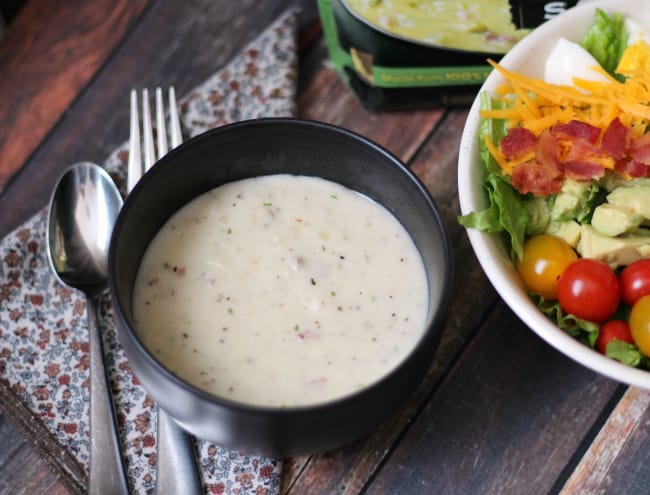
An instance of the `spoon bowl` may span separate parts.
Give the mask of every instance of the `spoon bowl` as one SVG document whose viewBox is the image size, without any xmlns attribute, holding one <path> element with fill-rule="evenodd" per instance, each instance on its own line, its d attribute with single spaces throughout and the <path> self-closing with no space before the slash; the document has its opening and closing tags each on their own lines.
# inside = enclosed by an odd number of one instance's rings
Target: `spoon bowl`
<svg viewBox="0 0 650 495">
<path fill-rule="evenodd" d="M 90 295 L 102 294 L 108 285 L 107 265 L 108 250 L 112 228 L 122 205 L 122 199 L 110 176 L 100 166 L 87 162 L 81 162 L 70 167 L 59 179 L 50 204 L 48 228 L 48 251 L 53 271 L 63 283 Z"/>
<path fill-rule="evenodd" d="M 62 283 L 84 293 L 87 300 L 90 353 L 90 463 L 89 494 L 129 494 L 116 420 L 106 372 L 97 312 L 100 296 L 108 288 L 108 253 L 113 226 L 122 205 L 122 198 L 110 175 L 98 165 L 87 162 L 80 162 L 68 168 L 58 180 L 50 202 L 47 233 L 47 241 L 49 260 L 53 271 Z"/>
</svg>

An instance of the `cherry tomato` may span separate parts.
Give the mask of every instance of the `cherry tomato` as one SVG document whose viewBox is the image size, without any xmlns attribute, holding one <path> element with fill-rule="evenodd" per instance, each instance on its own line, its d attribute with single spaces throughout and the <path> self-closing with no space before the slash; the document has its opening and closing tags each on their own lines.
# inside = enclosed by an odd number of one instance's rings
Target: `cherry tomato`
<svg viewBox="0 0 650 495">
<path fill-rule="evenodd" d="M 620 301 L 618 280 L 614 271 L 605 263 L 599 260 L 587 258 L 581 258 L 569 265 L 562 274 L 558 282 L 558 300 L 564 311 L 582 319 L 594 322 L 602 322 L 610 318 L 616 310 Z"/>
<path fill-rule="evenodd" d="M 621 297 L 628 305 L 632 306 L 637 300 L 646 295 L 650 295 L 650 259 L 642 259 L 634 262 L 624 268 L 619 277 L 619 282 Z"/>
<path fill-rule="evenodd" d="M 562 239 L 549 235 L 544 234 L 529 238 L 524 245 L 523 255 L 522 259 L 516 261 L 516 268 L 520 277 L 528 289 L 543 296 L 547 300 L 557 300 L 557 283 L 558 279 L 567 266 L 576 260 L 577 256 L 573 249 Z"/>
<path fill-rule="evenodd" d="M 650 295 L 647 295 L 640 298 L 633 306 L 631 311 L 629 320 L 630 328 L 634 341 L 643 354 L 650 357 Z"/>
<path fill-rule="evenodd" d="M 611 340 L 620 340 L 631 344 L 635 343 L 631 333 L 630 327 L 627 322 L 620 320 L 609 320 L 603 324 L 600 328 L 596 343 L 596 348 L 600 353 L 605 354 L 607 345 Z"/>
</svg>

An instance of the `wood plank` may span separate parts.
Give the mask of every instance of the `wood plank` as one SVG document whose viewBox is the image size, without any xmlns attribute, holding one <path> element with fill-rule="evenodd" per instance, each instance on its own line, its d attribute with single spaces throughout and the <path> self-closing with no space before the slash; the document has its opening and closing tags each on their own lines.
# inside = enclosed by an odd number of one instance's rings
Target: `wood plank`
<svg viewBox="0 0 650 495">
<path fill-rule="evenodd" d="M 33 452 L 34 462 L 29 469 L 34 469 L 48 466 L 55 477 L 61 479 L 66 488 L 76 494 L 84 493 L 87 480 L 87 474 L 83 468 L 66 448 L 60 444 L 44 425 L 38 415 L 26 410 L 19 396 L 3 382 L 0 380 L 0 411 L 6 413 L 0 417 L 4 420 L 8 419 L 17 430 L 10 429 L 7 421 L 3 434 L 0 438 L 6 439 L 7 445 L 22 446 L 29 446 L 28 451 Z M 0 473 L 7 471 L 7 478 L 22 478 L 24 473 L 8 469 L 8 465 L 3 465 L 3 461 L 0 456 Z M 21 432 L 24 438 L 21 443 L 17 431 Z M 35 453 L 42 457 L 37 459 Z M 35 489 L 34 493 L 40 491 Z"/>
<path fill-rule="evenodd" d="M 31 156 L 19 174 L 12 179 L 12 187 L 0 194 L 0 239 L 24 220 L 46 205 L 55 182 L 65 168 L 76 161 L 87 160 L 100 163 L 117 147 L 128 139 L 129 125 L 129 90 L 134 88 L 175 85 L 179 96 L 185 94 L 228 61 L 245 45 L 294 2 L 290 0 L 277 1 L 261 9 L 254 0 L 243 0 L 238 2 L 199 0 L 176 1 L 172 0 L 158 0 L 146 9 L 144 17 L 134 26 L 125 41 L 118 45 L 103 67 L 101 76 L 83 91 Z M 313 12 L 313 8 L 306 8 L 301 17 Z M 248 15 L 252 10 L 257 14 Z"/>
<path fill-rule="evenodd" d="M 467 493 L 478 494 L 507 493 L 550 493 L 574 453 L 591 431 L 619 385 L 575 363 L 546 344 L 532 332 L 524 327 L 510 310 L 499 304 L 451 371 L 428 401 L 422 412 L 384 465 L 381 472 L 366 489 L 368 494 Z"/>
<path fill-rule="evenodd" d="M 438 109 L 404 112 L 393 112 L 389 114 L 373 113 L 363 108 L 333 70 L 324 68 L 318 72 L 301 94 L 298 101 L 298 115 L 302 118 L 318 120 L 340 126 L 358 133 L 380 144 L 405 161 L 409 161 L 413 156 L 434 125 L 442 118 L 444 112 Z"/>
<path fill-rule="evenodd" d="M 65 495 L 69 493 L 65 487 L 59 483 L 57 477 L 44 465 L 37 452 L 27 444 L 21 441 L 20 436 L 9 422 L 6 416 L 0 414 L 0 436 L 3 440 L 2 444 L 4 448 L 0 452 L 0 493 L 7 494 L 23 495 L 39 493 L 46 493 L 54 495 Z"/>
<path fill-rule="evenodd" d="M 0 42 L 0 115 L 4 116 L 0 122 L 0 192 L 11 177 L 23 164 L 59 120 L 81 91 L 96 74 L 98 70 L 142 12 L 149 0 L 96 0 L 92 3 L 81 0 L 70 0 L 53 4 L 47 0 L 31 0 L 20 13 Z"/>
<path fill-rule="evenodd" d="M 604 493 L 646 493 L 650 491 L 650 474 L 647 468 L 647 453 L 650 448 L 650 423 L 647 418 L 650 414 L 650 391 L 629 387 L 586 452 L 578 465 L 562 488 L 561 495 Z"/>
</svg>

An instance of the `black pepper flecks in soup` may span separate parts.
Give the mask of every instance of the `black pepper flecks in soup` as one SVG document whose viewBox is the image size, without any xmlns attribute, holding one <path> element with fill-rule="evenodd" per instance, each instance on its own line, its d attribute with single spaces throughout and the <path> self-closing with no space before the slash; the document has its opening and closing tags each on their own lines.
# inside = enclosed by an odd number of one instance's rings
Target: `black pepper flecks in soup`
<svg viewBox="0 0 650 495">
<path fill-rule="evenodd" d="M 134 295 L 134 311 L 138 335 L 159 360 L 179 376 L 213 394 L 241 402 L 279 407 L 318 403 L 347 395 L 378 380 L 404 359 L 424 333 L 429 294 L 423 262 L 409 234 L 386 209 L 362 195 L 333 182 L 314 177 L 275 175 L 234 182 L 217 188 L 193 200 L 171 218 L 152 241 L 139 268 Z"/>
</svg>

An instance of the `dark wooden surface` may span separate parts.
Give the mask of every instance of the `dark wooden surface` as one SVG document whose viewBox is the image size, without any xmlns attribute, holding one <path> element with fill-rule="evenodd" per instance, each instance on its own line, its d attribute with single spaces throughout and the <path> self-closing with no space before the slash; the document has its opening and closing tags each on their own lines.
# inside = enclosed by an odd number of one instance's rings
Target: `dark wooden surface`
<svg viewBox="0 0 650 495">
<path fill-rule="evenodd" d="M 68 165 L 79 160 L 100 161 L 128 137 L 128 90 L 133 87 L 175 84 L 178 94 L 186 92 L 227 61 L 289 5 L 302 4 L 298 116 L 334 123 L 365 135 L 388 148 L 410 165 L 430 190 L 446 220 L 455 257 L 455 280 L 449 314 L 441 345 L 426 377 L 403 407 L 373 433 L 345 447 L 320 455 L 285 460 L 282 492 L 289 494 L 393 494 L 650 493 L 650 472 L 646 467 L 650 449 L 650 428 L 646 419 L 650 401 L 648 392 L 618 384 L 580 366 L 545 344 L 521 323 L 497 296 L 477 263 L 463 230 L 457 224 L 456 159 L 467 108 L 439 109 L 392 113 L 368 113 L 358 104 L 326 63 L 324 44 L 314 24 L 317 12 L 313 1 L 193 0 L 69 0 L 54 3 L 46 0 L 30 0 L 0 43 L 0 239 L 46 204 L 57 175 Z M 57 456 L 48 456 L 21 418 L 0 415 L 0 494 L 44 493 L 63 494 L 75 490 L 68 473 L 57 469 Z M 12 398 L 0 393 L 0 407 Z"/>
</svg>

